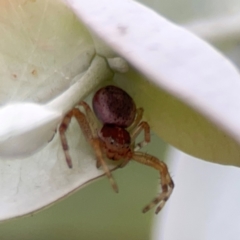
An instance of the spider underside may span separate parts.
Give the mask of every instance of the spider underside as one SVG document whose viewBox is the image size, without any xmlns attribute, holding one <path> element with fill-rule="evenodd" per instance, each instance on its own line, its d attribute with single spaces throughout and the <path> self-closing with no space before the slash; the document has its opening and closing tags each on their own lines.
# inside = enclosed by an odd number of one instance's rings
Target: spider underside
<svg viewBox="0 0 240 240">
<path fill-rule="evenodd" d="M 150 142 L 150 128 L 148 122 L 142 121 L 143 109 L 139 107 L 136 111 L 136 116 L 134 121 L 128 129 L 122 128 L 116 126 L 106 125 L 108 126 L 103 125 L 103 128 L 99 130 L 95 115 L 87 103 L 82 100 L 78 105 L 78 107 L 83 107 L 85 113 L 84 113 L 76 107 L 66 114 L 59 128 L 59 132 L 63 149 L 69 168 L 72 168 L 72 161 L 69 153 L 69 149 L 65 133 L 68 127 L 72 117 L 75 117 L 86 139 L 92 147 L 96 156 L 96 164 L 97 168 L 102 167 L 109 180 L 114 191 L 118 193 L 118 187 L 104 159 L 106 157 L 112 160 L 122 160 L 119 166 L 124 167 L 130 160 L 134 160 L 138 162 L 154 168 L 159 171 L 160 175 L 162 192 L 149 204 L 143 208 L 143 212 L 146 212 L 155 206 L 158 205 L 155 213 L 157 214 L 163 207 L 173 191 L 174 185 L 167 168 L 166 164 L 155 157 L 146 153 L 137 151 Z M 106 136 L 112 132 L 116 135 L 113 136 L 120 140 L 115 146 L 110 137 L 105 142 Z M 137 136 L 144 130 L 144 140 L 139 143 L 135 143 Z"/>
</svg>

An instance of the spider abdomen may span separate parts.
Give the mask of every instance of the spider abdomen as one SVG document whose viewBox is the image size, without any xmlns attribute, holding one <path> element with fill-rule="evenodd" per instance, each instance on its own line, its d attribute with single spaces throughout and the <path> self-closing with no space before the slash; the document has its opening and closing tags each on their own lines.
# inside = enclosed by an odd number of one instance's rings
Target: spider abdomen
<svg viewBox="0 0 240 240">
<path fill-rule="evenodd" d="M 102 88 L 98 90 L 95 94 L 93 98 L 93 102 L 92 103 L 94 112 L 100 121 L 104 124 L 113 124 L 117 126 L 126 128 L 130 126 L 133 122 L 135 118 L 136 112 L 136 106 L 132 98 L 123 90 L 115 86 L 110 85 Z"/>
</svg>

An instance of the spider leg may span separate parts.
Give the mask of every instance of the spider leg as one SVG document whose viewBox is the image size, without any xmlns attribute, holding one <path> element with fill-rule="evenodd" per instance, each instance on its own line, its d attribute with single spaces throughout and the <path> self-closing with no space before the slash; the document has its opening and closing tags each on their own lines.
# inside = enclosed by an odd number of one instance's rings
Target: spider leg
<svg viewBox="0 0 240 240">
<path fill-rule="evenodd" d="M 88 115 L 83 114 L 79 109 L 75 108 L 67 114 L 64 118 L 60 126 L 59 130 L 64 151 L 67 163 L 70 168 L 72 167 L 72 163 L 68 148 L 67 140 L 65 134 L 65 133 L 73 115 L 76 119 L 87 141 L 90 143 L 94 150 L 96 155 L 97 160 L 101 165 L 102 166 L 105 173 L 109 179 L 112 186 L 115 192 L 118 192 L 118 188 L 117 185 L 114 180 L 111 173 L 108 168 L 107 164 L 105 163 L 103 155 L 101 149 L 101 145 L 99 140 L 97 137 L 97 133 L 93 131 L 92 130 L 90 125 L 94 119 L 88 119 L 89 113 Z M 89 105 L 86 104 L 84 108 Z M 90 111 L 92 110 L 89 107 Z"/>
<path fill-rule="evenodd" d="M 72 117 L 73 117 L 73 111 L 71 111 L 67 113 L 63 119 L 59 127 L 59 133 L 62 145 L 63 150 L 65 155 L 66 161 L 69 168 L 72 168 L 72 164 L 71 157 L 70 157 L 68 144 L 65 133 L 66 133 L 67 130 Z"/>
<path fill-rule="evenodd" d="M 155 212 L 156 214 L 162 209 L 166 202 L 169 198 L 173 190 L 174 186 L 174 184 L 171 178 L 166 164 L 155 157 L 145 153 L 139 152 L 135 152 L 132 157 L 132 159 L 138 162 L 149 166 L 154 168 L 159 171 L 160 174 L 162 191 L 152 202 L 143 209 L 143 213 L 147 212 L 149 210 L 153 207 L 159 204 Z"/>
<path fill-rule="evenodd" d="M 129 127 L 128 131 L 131 132 L 136 128 L 142 119 L 144 109 L 143 111 L 143 108 L 138 108 L 136 111 L 136 117 L 134 121 L 130 127 Z"/>
<path fill-rule="evenodd" d="M 74 108 L 74 109 L 68 112 L 63 119 L 61 125 L 60 123 L 59 132 L 61 141 L 67 163 L 69 168 L 72 168 L 72 162 L 71 157 L 69 153 L 69 148 L 65 133 L 66 133 L 68 127 L 70 123 L 73 116 L 75 116 L 85 136 L 89 143 L 91 143 L 90 139 L 94 137 L 92 137 L 92 132 L 86 119 L 85 115 L 82 113 L 76 108 Z M 81 119 L 80 121 L 78 120 Z M 80 123 L 81 121 L 81 125 Z"/>
<path fill-rule="evenodd" d="M 136 142 L 135 141 L 137 137 L 140 133 L 142 131 L 144 131 L 144 140 L 139 143 L 135 145 L 134 151 L 137 151 L 146 145 L 150 142 L 150 128 L 148 123 L 144 121 L 142 121 L 133 131 L 131 134 L 131 138 L 132 142 Z"/>
<path fill-rule="evenodd" d="M 143 142 L 142 140 L 142 143 L 137 144 L 136 150 L 134 148 L 134 151 L 139 150 L 142 147 L 147 143 L 150 142 L 150 130 L 149 126 L 146 122 L 142 122 L 140 123 L 141 120 L 143 115 L 143 108 L 138 108 L 136 111 L 136 117 L 134 121 L 128 130 L 131 136 L 132 147 L 135 146 L 135 140 L 142 130 L 144 130 L 145 134 L 145 138 Z M 121 168 L 125 167 L 129 162 L 132 159 L 127 159 L 129 158 L 125 159 L 124 159 L 122 163 L 118 166 Z M 139 144 L 139 148 L 138 146 Z"/>
<path fill-rule="evenodd" d="M 89 106 L 85 101 L 81 101 L 78 105 L 83 107 L 85 111 L 87 119 L 88 119 L 90 127 L 91 127 L 94 138 L 95 138 L 99 137 L 97 135 L 97 130 L 98 128 L 95 116 L 93 113 L 93 112 Z M 102 164 L 99 160 L 98 158 L 96 162 L 96 167 L 99 168 L 103 165 Z"/>
<path fill-rule="evenodd" d="M 100 141 L 96 138 L 93 138 L 91 142 L 92 147 L 94 148 L 97 159 L 97 163 L 99 163 L 102 167 L 110 182 L 113 189 L 117 194 L 118 192 L 118 187 L 108 167 L 104 160 L 101 149 Z"/>
<path fill-rule="evenodd" d="M 144 121 L 142 121 L 138 126 L 134 128 L 131 134 L 131 138 L 132 144 L 134 148 L 134 151 L 136 151 L 138 150 L 149 143 L 150 141 L 150 128 L 148 123 Z M 139 143 L 135 145 L 135 141 L 137 137 L 141 132 L 142 131 L 144 131 L 144 140 Z M 128 159 L 124 159 L 124 161 L 118 166 L 121 168 L 125 167 L 131 159 L 127 158 Z"/>
<path fill-rule="evenodd" d="M 83 107 L 85 111 L 86 117 L 88 119 L 89 125 L 92 130 L 92 133 L 94 138 L 97 137 L 97 130 L 98 128 L 95 116 L 92 111 L 90 107 L 85 101 L 81 101 L 78 105 Z"/>
</svg>

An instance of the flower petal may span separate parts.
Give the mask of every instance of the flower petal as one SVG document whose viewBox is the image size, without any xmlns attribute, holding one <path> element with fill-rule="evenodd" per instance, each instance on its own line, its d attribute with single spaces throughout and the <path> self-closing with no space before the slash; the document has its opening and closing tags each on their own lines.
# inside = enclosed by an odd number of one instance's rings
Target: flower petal
<svg viewBox="0 0 240 240">
<path fill-rule="evenodd" d="M 113 73 L 107 66 L 106 62 L 103 58 L 96 56 L 93 42 L 84 26 L 79 23 L 71 11 L 59 1 L 0 1 L 0 27 L 3 34 L 0 40 L 0 72 L 1 76 L 0 89 L 0 99 L 2 107 L 0 109 L 0 195 L 0 221 L 27 214 L 40 209 L 60 199 L 93 180 L 103 175 L 103 171 L 96 168 L 95 157 L 91 148 L 85 139 L 76 121 L 73 120 L 66 134 L 69 141 L 70 152 L 73 162 L 73 169 L 68 168 L 61 145 L 59 134 L 55 132 L 64 114 L 98 85 L 102 81 L 112 77 Z M 110 169 L 115 166 L 109 164 Z M 39 148 L 43 149 L 35 153 Z"/>
<path fill-rule="evenodd" d="M 239 112 L 240 106 L 240 78 L 237 69 L 221 54 L 205 42 L 186 30 L 173 24 L 145 7 L 133 1 L 121 0 L 104 0 L 100 2 L 96 0 L 85 1 L 81 0 L 67 0 L 67 4 L 72 8 L 80 19 L 110 46 L 134 66 L 138 71 L 130 71 L 125 77 L 117 80 L 118 84 L 130 92 L 134 97 L 139 106 L 144 106 L 147 119 L 153 128 L 165 141 L 190 154 L 214 162 L 240 166 L 240 116 Z M 154 85 L 149 84 L 146 80 L 151 81 Z"/>
</svg>

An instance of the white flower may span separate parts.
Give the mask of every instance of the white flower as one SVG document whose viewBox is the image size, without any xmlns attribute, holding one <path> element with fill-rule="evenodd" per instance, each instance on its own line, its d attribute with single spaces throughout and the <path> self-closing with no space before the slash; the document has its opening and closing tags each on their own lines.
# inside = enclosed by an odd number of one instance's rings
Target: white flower
<svg viewBox="0 0 240 240">
<path fill-rule="evenodd" d="M 2 30 L 4 34 L 0 41 L 1 52 L 0 59 L 1 84 L 0 99 L 3 106 L 1 110 L 6 112 L 6 106 L 12 105 L 11 122 L 9 113 L 0 119 L 0 160 L 0 191 L 2 196 L 0 200 L 0 219 L 3 220 L 33 212 L 59 199 L 101 175 L 102 171 L 96 169 L 94 156 L 76 123 L 72 122 L 68 135 L 74 167 L 71 171 L 66 166 L 58 135 L 54 133 L 64 114 L 105 80 L 110 80 L 129 92 L 139 106 L 145 109 L 145 117 L 154 131 L 167 142 L 190 154 L 208 161 L 239 166 L 240 132 L 240 81 L 238 72 L 232 64 L 222 55 L 205 42 L 186 30 L 171 23 L 157 14 L 133 1 L 123 0 L 75 0 L 65 1 L 79 18 L 78 20 L 67 7 L 57 1 L 27 1 L 3 5 L 0 11 L 4 11 Z M 43 132 L 36 128 L 40 124 L 29 113 L 20 116 L 28 121 L 26 125 L 18 125 L 19 119 L 12 113 L 16 113 L 14 108 L 22 104 L 25 111 L 25 102 L 36 103 L 36 110 L 43 109 L 43 118 L 40 122 L 41 129 L 48 130 Z M 117 56 L 124 58 L 131 66 L 127 73 L 115 73 L 114 79 L 112 69 L 123 72 L 127 70 L 126 66 L 115 62 Z M 14 144 L 19 145 L 19 140 L 24 147 L 15 148 Z M 54 121 L 49 117 L 49 113 L 53 114 Z M 8 130 L 1 128 L 6 125 Z"/>
</svg>

